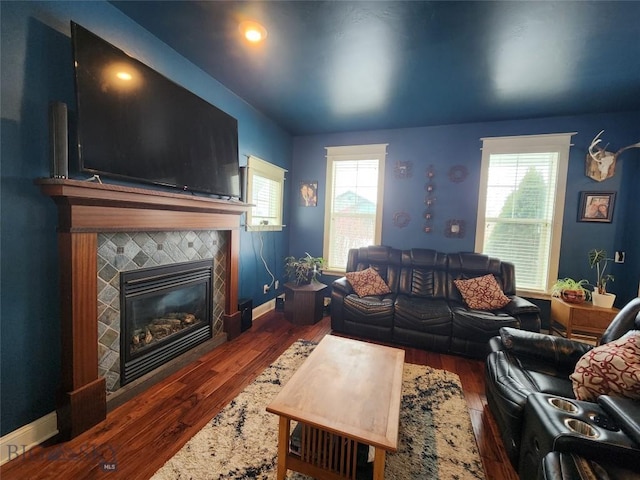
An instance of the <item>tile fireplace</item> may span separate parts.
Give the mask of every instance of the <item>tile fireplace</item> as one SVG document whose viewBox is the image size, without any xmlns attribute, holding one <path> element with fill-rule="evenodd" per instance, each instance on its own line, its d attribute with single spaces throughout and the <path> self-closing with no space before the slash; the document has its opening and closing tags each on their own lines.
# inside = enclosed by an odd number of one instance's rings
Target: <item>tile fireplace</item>
<svg viewBox="0 0 640 480">
<path fill-rule="evenodd" d="M 221 326 L 220 335 L 223 339 L 231 332 L 240 332 L 240 314 L 238 310 L 239 240 L 240 216 L 251 207 L 244 203 L 156 190 L 95 183 L 66 179 L 40 179 L 36 181 L 43 194 L 50 196 L 58 208 L 58 246 L 60 266 L 61 380 L 57 404 L 59 439 L 66 440 L 77 436 L 106 418 L 107 384 L 99 366 L 99 338 L 106 333 L 97 326 L 96 320 L 103 311 L 102 304 L 99 313 L 97 293 L 104 280 L 98 273 L 105 266 L 98 259 L 98 236 L 104 234 L 118 235 L 124 232 L 146 232 L 151 235 L 157 232 L 204 231 L 225 232 L 223 287 L 224 293 L 220 306 L 222 321 L 215 323 L 216 313 L 208 321 L 215 337 L 217 324 Z M 139 262 L 147 255 L 161 256 L 162 252 L 144 252 L 135 259 Z M 186 313 L 166 311 L 162 316 Z M 191 308 L 187 302 L 178 309 Z M 139 327 L 144 330 L 145 340 L 147 327 Z M 214 271 L 220 267 L 216 262 Z"/>
</svg>

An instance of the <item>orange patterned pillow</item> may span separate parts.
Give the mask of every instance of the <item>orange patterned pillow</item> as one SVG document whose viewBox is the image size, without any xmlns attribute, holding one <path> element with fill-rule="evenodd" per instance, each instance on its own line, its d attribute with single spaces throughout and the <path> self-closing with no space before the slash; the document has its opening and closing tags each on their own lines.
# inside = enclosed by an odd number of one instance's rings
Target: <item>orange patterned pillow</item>
<svg viewBox="0 0 640 480">
<path fill-rule="evenodd" d="M 391 293 L 391 290 L 385 282 L 373 268 L 370 267 L 364 270 L 355 272 L 348 272 L 345 275 L 355 292 L 359 297 L 380 295 Z"/>
<path fill-rule="evenodd" d="M 633 399 L 640 400 L 640 331 L 633 330 L 616 340 L 594 348 L 583 355 L 577 363 L 573 374 L 569 375 L 573 384 L 573 389 L 576 399 L 590 401 L 596 401 L 598 396 L 602 394 L 627 397 Z"/>
<path fill-rule="evenodd" d="M 503 292 L 495 277 L 491 273 L 487 275 L 466 280 L 454 280 L 454 283 L 460 292 L 465 302 L 470 308 L 480 310 L 493 310 L 501 308 L 508 304 L 510 300 Z"/>
</svg>

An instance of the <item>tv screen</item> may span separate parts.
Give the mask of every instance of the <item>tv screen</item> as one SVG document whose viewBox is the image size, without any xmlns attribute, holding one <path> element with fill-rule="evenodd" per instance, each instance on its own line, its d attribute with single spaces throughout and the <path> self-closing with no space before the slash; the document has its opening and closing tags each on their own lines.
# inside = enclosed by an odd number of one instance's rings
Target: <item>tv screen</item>
<svg viewBox="0 0 640 480">
<path fill-rule="evenodd" d="M 81 171 L 105 176 L 174 187 L 184 190 L 233 197 L 240 197 L 237 123 L 236 119 L 165 77 L 79 25 L 71 22 L 75 66 L 78 142 Z"/>
</svg>

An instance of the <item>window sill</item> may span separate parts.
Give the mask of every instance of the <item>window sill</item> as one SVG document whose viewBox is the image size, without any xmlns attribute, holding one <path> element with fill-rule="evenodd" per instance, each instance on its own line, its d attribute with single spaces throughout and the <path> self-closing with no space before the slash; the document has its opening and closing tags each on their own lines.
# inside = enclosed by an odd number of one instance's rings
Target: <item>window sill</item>
<svg viewBox="0 0 640 480">
<path fill-rule="evenodd" d="M 542 300 L 546 300 L 550 301 L 551 297 L 551 295 L 545 292 L 536 291 L 518 290 L 517 289 L 516 294 L 517 295 L 524 298 L 532 298 Z"/>
<path fill-rule="evenodd" d="M 322 270 L 322 275 L 327 275 L 341 277 L 345 276 L 346 270 L 340 270 L 332 269 L 334 270 L 326 269 L 326 268 Z"/>
<path fill-rule="evenodd" d="M 283 229 L 286 225 L 245 225 L 246 232 L 247 231 L 282 231 Z"/>
</svg>

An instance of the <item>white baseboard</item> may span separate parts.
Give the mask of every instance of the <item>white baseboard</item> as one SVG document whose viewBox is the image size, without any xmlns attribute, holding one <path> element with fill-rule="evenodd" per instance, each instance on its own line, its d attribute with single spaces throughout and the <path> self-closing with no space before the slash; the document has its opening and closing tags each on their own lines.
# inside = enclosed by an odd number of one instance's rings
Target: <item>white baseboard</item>
<svg viewBox="0 0 640 480">
<path fill-rule="evenodd" d="M 254 320 L 267 313 L 275 309 L 275 305 L 276 301 L 274 298 L 256 307 L 252 310 L 252 315 Z"/>
<path fill-rule="evenodd" d="M 29 424 L 23 426 L 12 432 L 11 432 L 0 438 L 0 465 L 1 465 L 23 454 L 35 446 L 58 434 L 57 425 L 57 416 L 56 412 L 52 412 Z"/>
</svg>

